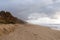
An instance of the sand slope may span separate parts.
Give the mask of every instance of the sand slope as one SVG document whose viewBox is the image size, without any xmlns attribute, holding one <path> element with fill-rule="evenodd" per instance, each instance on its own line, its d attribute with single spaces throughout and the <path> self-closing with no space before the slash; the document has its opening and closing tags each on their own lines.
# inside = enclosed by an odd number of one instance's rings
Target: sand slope
<svg viewBox="0 0 60 40">
<path fill-rule="evenodd" d="M 32 25 L 27 24 L 25 25 L 15 24 L 14 25 L 16 28 L 13 33 L 12 31 L 10 34 L 3 35 L 5 36 L 0 36 L 0 40 L 60 40 L 60 31 L 52 30 L 51 29 L 40 26 Z"/>
</svg>

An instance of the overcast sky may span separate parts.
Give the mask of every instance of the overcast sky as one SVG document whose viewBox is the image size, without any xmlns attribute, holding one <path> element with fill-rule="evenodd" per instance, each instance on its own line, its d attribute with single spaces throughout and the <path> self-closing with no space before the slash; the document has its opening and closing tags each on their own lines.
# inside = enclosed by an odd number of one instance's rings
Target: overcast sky
<svg viewBox="0 0 60 40">
<path fill-rule="evenodd" d="M 50 20 L 53 20 L 51 22 L 53 21 L 54 23 L 60 23 L 59 19 L 60 20 L 60 12 L 59 11 L 60 11 L 60 0 L 0 0 L 0 10 L 6 10 L 6 11 L 10 11 L 13 15 L 17 17 L 22 18 L 22 19 L 27 19 L 30 15 L 35 14 L 37 15 L 39 14 L 40 18 L 39 20 L 42 18 L 43 21 L 41 21 L 45 23 L 45 21 L 44 20 L 46 20 L 48 23 Z M 42 15 L 42 16 L 41 15 Z M 36 16 L 35 17 L 36 17 Z M 43 17 L 43 18 L 42 17 Z"/>
</svg>

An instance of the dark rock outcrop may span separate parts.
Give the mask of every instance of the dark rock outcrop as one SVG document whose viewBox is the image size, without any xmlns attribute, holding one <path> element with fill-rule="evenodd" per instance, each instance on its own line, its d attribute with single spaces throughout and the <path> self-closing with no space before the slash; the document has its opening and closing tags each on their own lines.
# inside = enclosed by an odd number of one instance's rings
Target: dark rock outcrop
<svg viewBox="0 0 60 40">
<path fill-rule="evenodd" d="M 18 23 L 25 24 L 25 22 L 13 16 L 10 12 L 0 11 L 0 23 L 8 24 L 12 24 L 10 23 L 14 24 Z"/>
</svg>

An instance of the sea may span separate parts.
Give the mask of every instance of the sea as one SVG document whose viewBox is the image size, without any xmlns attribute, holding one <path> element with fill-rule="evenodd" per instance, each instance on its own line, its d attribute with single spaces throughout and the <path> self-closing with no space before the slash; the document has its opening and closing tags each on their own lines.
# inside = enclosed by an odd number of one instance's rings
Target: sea
<svg viewBox="0 0 60 40">
<path fill-rule="evenodd" d="M 59 30 L 60 32 L 60 24 L 40 24 L 40 25 L 51 28 L 51 29 L 55 30 Z"/>
</svg>

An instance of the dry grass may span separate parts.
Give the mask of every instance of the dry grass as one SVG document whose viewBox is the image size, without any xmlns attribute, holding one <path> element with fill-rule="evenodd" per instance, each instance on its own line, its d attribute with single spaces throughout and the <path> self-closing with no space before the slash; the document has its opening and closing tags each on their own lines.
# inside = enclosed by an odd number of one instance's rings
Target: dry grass
<svg viewBox="0 0 60 40">
<path fill-rule="evenodd" d="M 9 33 L 14 31 L 15 27 L 13 24 L 0 24 L 0 36 L 5 34 L 9 34 Z"/>
</svg>

